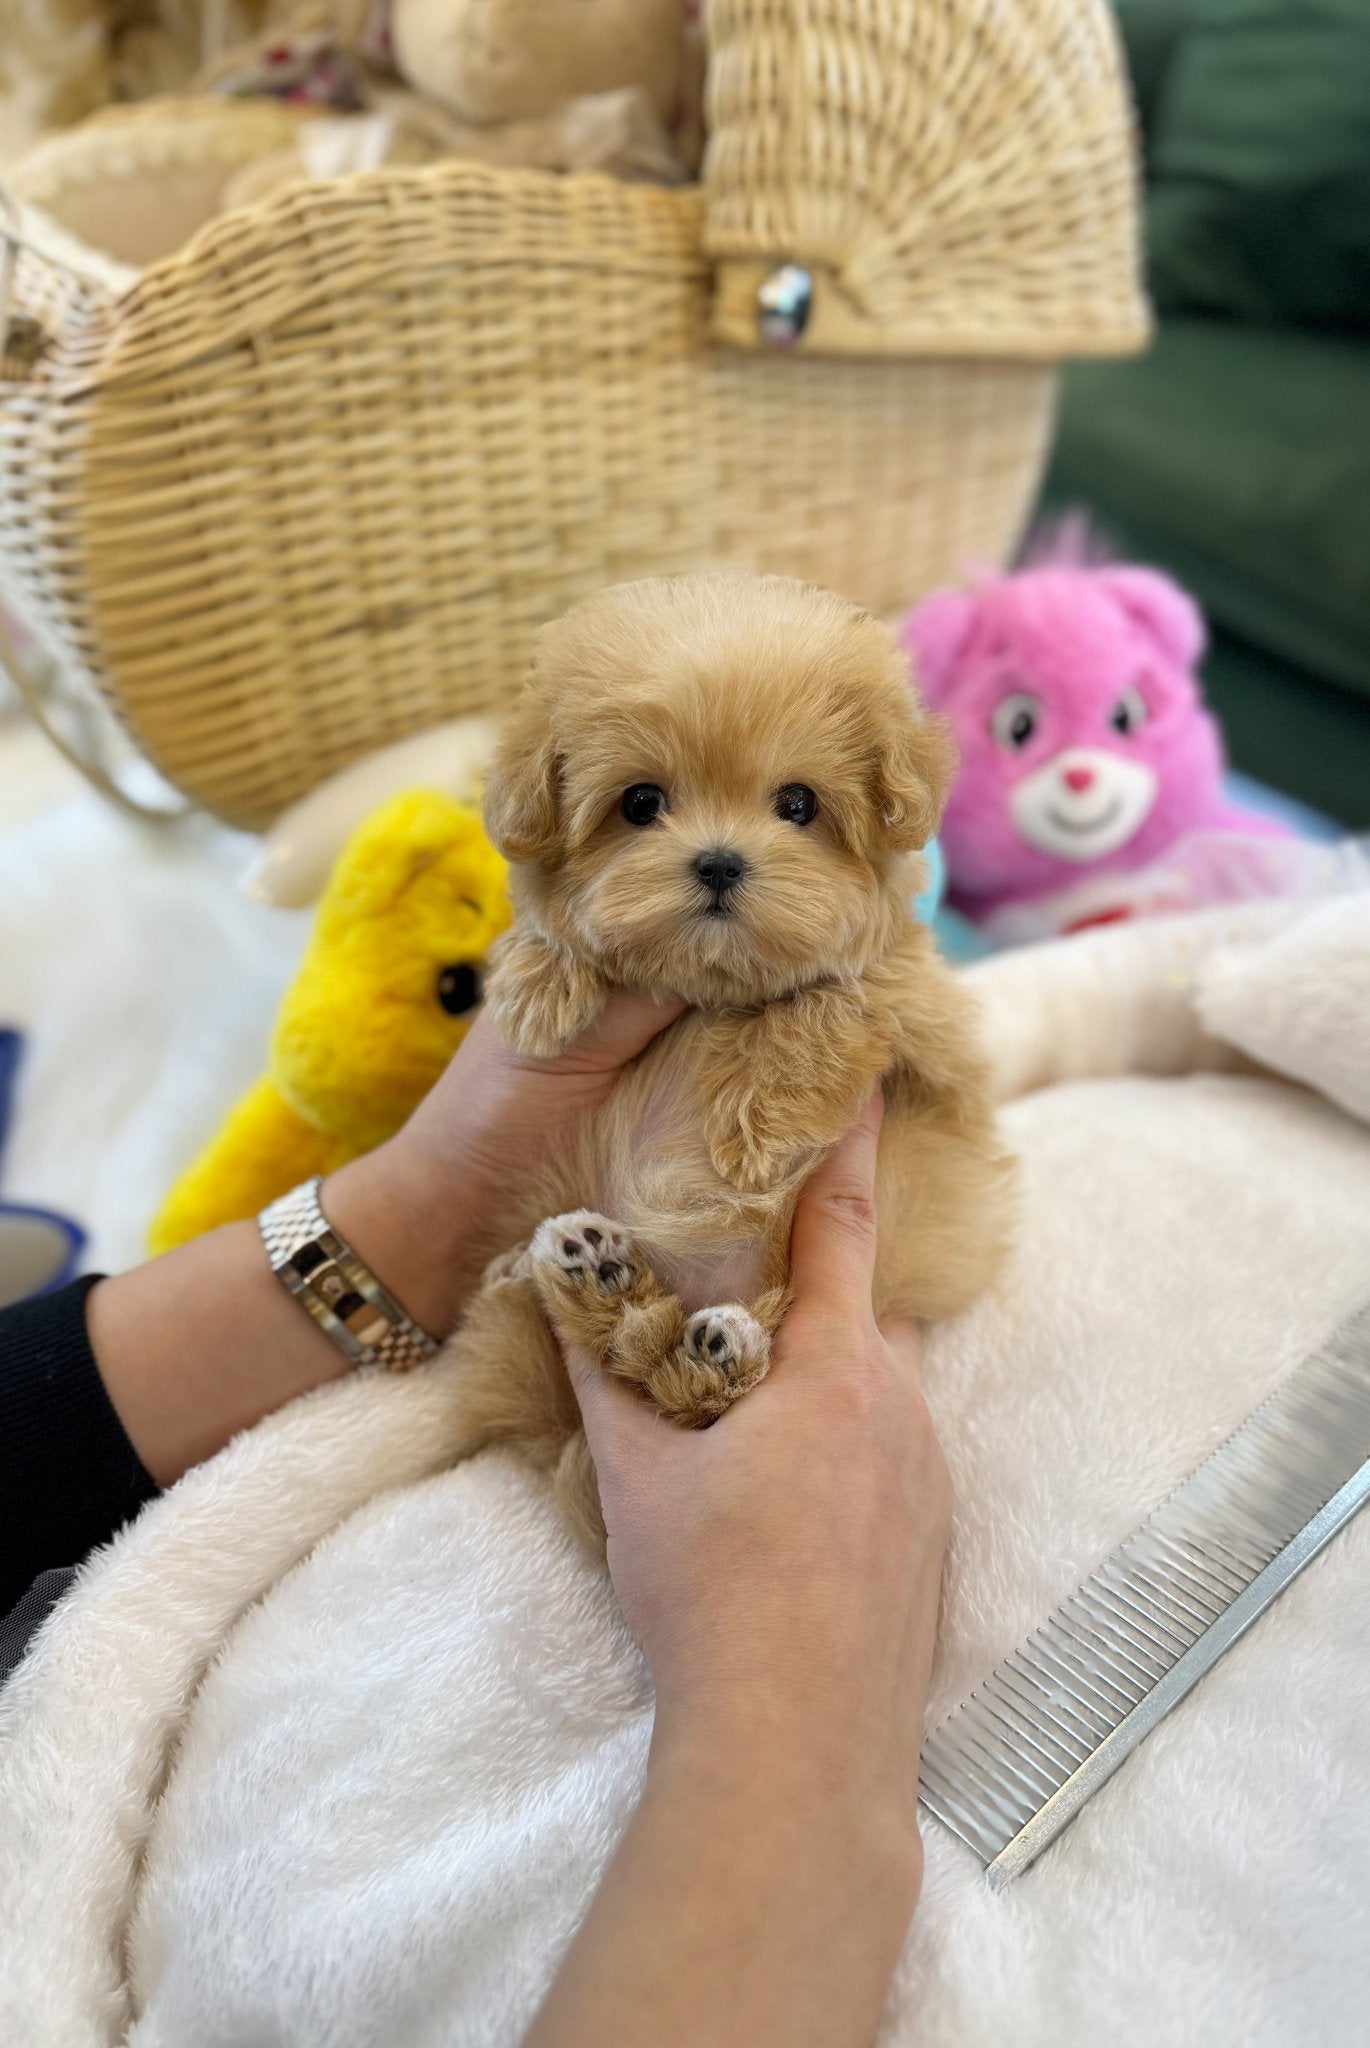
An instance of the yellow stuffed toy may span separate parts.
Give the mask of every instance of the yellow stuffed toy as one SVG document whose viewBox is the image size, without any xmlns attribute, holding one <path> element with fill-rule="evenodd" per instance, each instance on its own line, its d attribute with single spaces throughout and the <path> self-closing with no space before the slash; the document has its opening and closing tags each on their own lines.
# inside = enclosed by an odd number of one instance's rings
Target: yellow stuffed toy
<svg viewBox="0 0 1370 2048">
<path fill-rule="evenodd" d="M 225 1222 L 249 1216 L 303 1179 L 327 1173 L 393 1135 L 432 1085 L 466 1034 L 481 998 L 483 957 L 510 920 L 506 865 L 484 835 L 477 812 L 435 791 L 414 789 L 384 803 L 348 839 L 320 901 L 314 931 L 297 978 L 283 1001 L 271 1047 L 270 1069 L 231 1110 L 219 1131 L 172 1189 L 150 1228 L 150 1249 L 162 1252 Z"/>
</svg>

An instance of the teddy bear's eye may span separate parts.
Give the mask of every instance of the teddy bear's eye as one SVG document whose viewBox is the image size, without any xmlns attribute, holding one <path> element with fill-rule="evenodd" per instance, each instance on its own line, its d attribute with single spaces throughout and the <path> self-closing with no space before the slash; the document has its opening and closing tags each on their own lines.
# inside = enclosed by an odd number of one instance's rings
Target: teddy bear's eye
<svg viewBox="0 0 1370 2048">
<path fill-rule="evenodd" d="M 478 1005 L 482 996 L 482 985 L 479 970 L 467 963 L 448 965 L 440 970 L 437 982 L 437 995 L 440 1007 L 451 1016 L 464 1015 Z"/>
<path fill-rule="evenodd" d="M 1131 735 L 1147 722 L 1149 714 L 1147 705 L 1139 689 L 1132 687 L 1111 708 L 1108 721 L 1112 729 L 1123 735 Z"/>
<path fill-rule="evenodd" d="M 805 785 L 795 783 L 783 786 L 776 793 L 774 805 L 776 815 L 786 821 L 802 827 L 810 823 L 818 813 L 818 800 L 814 791 Z"/>
<path fill-rule="evenodd" d="M 631 786 L 623 794 L 620 805 L 621 815 L 631 825 L 642 828 L 654 822 L 667 808 L 666 794 L 659 786 L 645 783 Z"/>
<path fill-rule="evenodd" d="M 1026 692 L 1014 692 L 1004 698 L 996 707 L 990 719 L 990 730 L 998 744 L 1010 751 L 1018 751 L 1027 745 L 1037 730 L 1041 721 L 1041 705 L 1034 696 Z"/>
</svg>

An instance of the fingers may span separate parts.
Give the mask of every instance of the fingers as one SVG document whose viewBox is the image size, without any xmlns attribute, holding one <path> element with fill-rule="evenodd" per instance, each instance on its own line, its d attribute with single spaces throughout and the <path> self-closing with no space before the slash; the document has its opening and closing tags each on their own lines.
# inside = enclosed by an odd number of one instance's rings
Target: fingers
<svg viewBox="0 0 1370 2048">
<path fill-rule="evenodd" d="M 563 1056 L 582 1068 L 613 1071 L 634 1057 L 682 1014 L 687 1004 L 675 996 L 658 997 L 644 993 L 616 990 L 611 994 L 598 1018 L 574 1043 Z"/>
<path fill-rule="evenodd" d="M 922 1387 L 923 1350 L 921 1333 L 916 1323 L 905 1317 L 888 1316 L 882 1319 L 878 1327 L 894 1361 L 901 1378 L 909 1385 Z"/>
<path fill-rule="evenodd" d="M 568 1337 L 552 1318 L 548 1319 L 561 1351 L 597 1464 L 611 1465 L 622 1446 L 653 1426 L 658 1418 L 631 1388 L 604 1370 L 584 1349 Z"/>
<path fill-rule="evenodd" d="M 794 1308 L 840 1316 L 869 1313 L 876 1254 L 875 1180 L 879 1133 L 885 1107 L 878 1091 L 869 1100 L 859 1120 L 819 1165 L 801 1192 L 792 1227 L 791 1260 Z"/>
</svg>

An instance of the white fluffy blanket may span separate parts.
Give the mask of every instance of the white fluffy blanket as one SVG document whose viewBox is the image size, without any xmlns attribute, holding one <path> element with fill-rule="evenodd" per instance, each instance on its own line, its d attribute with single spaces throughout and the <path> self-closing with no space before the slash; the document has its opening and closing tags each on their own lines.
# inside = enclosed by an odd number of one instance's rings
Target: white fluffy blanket
<svg viewBox="0 0 1370 2048">
<path fill-rule="evenodd" d="M 562 1535 L 541 1482 L 502 1454 L 444 1470 L 445 1386 L 437 1371 L 394 1382 L 357 1379 L 294 1404 L 191 1474 L 91 1563 L 0 1702 L 0 2038 L 34 2048 L 183 2048 L 409 2048 L 517 2042 L 615 1842 L 640 1782 L 652 1705 L 605 1580 Z M 959 1497 L 931 1716 L 941 1717 L 1370 1289 L 1370 940 L 1370 896 L 1305 911 L 1253 911 L 1101 932 L 977 968 L 1004 1093 L 1006 1127 L 1024 1162 L 1024 1226 L 1014 1267 L 995 1297 L 930 1339 L 927 1382 Z M 1018 1886 L 992 1897 L 970 1852 L 929 1821 L 926 1886 L 884 2023 L 888 2048 L 1214 2044 L 1290 2048 L 1362 2038 L 1370 1835 L 1368 1517 L 1345 1532 L 1151 1739 Z M 1241 1071 L 1234 1046 L 1302 1083 Z"/>
</svg>

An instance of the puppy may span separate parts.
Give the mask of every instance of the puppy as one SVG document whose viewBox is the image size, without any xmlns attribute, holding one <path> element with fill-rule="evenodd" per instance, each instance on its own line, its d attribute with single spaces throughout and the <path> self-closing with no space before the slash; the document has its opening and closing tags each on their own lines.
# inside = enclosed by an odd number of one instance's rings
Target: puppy
<svg viewBox="0 0 1370 2048">
<path fill-rule="evenodd" d="M 937 1320 L 964 1309 L 990 1281 L 1006 1241 L 1010 1169 L 997 1144 L 970 1004 L 909 909 L 921 877 L 915 855 L 936 829 L 950 777 L 950 745 L 941 723 L 918 712 L 902 657 L 877 620 L 828 593 L 784 579 L 713 574 L 616 586 L 579 605 L 541 634 L 531 680 L 507 723 L 487 792 L 486 828 L 511 863 L 516 922 L 493 956 L 486 995 L 496 1027 L 521 1051 L 552 1056 L 592 1023 L 615 986 L 676 993 L 692 1007 L 622 1074 L 609 1101 L 528 1197 L 526 1245 L 496 1260 L 454 1337 L 466 1450 L 505 1440 L 556 1472 L 567 1513 L 590 1540 L 603 1540 L 593 1473 L 545 1308 L 610 1372 L 640 1388 L 664 1415 L 685 1426 L 705 1426 L 762 1378 L 786 1299 L 790 1221 L 802 1183 L 882 1080 L 888 1105 L 879 1148 L 877 1309 Z"/>
</svg>

